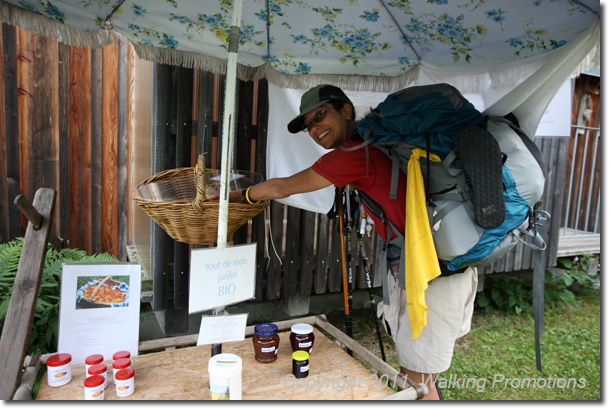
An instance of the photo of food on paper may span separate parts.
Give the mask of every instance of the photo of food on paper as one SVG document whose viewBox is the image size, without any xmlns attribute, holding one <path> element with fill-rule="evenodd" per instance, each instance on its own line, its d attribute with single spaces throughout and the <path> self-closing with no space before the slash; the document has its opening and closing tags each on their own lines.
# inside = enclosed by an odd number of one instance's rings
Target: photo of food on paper
<svg viewBox="0 0 610 410">
<path fill-rule="evenodd" d="M 76 309 L 103 308 L 127 307 L 129 304 L 129 276 L 119 276 L 115 277 L 107 276 L 103 277 L 97 276 L 79 276 L 77 280 L 76 299 Z"/>
</svg>

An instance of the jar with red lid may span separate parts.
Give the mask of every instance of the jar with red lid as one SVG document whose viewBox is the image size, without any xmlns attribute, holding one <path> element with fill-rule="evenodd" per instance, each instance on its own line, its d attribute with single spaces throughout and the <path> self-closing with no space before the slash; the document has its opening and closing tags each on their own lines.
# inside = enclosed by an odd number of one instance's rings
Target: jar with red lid
<svg viewBox="0 0 610 410">
<path fill-rule="evenodd" d="M 99 375 L 94 375 L 86 378 L 84 382 L 84 396 L 85 400 L 104 400 L 104 378 Z"/>
<path fill-rule="evenodd" d="M 309 354 L 311 354 L 315 337 L 313 330 L 313 326 L 303 323 L 299 323 L 301 324 L 296 324 L 291 327 L 290 341 L 293 352 L 300 351 L 305 351 Z"/>
<path fill-rule="evenodd" d="M 125 397 L 131 395 L 135 390 L 135 371 L 131 368 L 127 368 L 121 370 L 116 373 L 115 377 L 115 381 L 116 395 L 119 397 Z"/>
<path fill-rule="evenodd" d="M 114 361 L 112 365 L 113 369 L 113 377 L 116 384 L 116 375 L 118 371 L 125 369 L 130 368 L 131 364 L 131 360 L 127 358 L 122 358 L 124 359 L 119 359 Z"/>
<path fill-rule="evenodd" d="M 46 362 L 47 368 L 47 379 L 49 387 L 57 387 L 62 386 L 70 382 L 72 374 L 71 371 L 71 362 L 72 358 L 70 354 L 66 353 L 58 353 L 49 357 Z"/>
<path fill-rule="evenodd" d="M 255 354 L 255 359 L 262 363 L 269 363 L 275 361 L 277 357 L 280 339 L 277 333 L 278 329 L 277 325 L 269 323 L 263 323 L 255 326 L 253 338 L 253 343 Z"/>
<path fill-rule="evenodd" d="M 113 355 L 113 360 L 116 360 L 125 358 L 129 359 L 130 357 L 130 352 L 126 350 L 122 350 L 122 351 L 115 352 Z"/>
<path fill-rule="evenodd" d="M 104 381 L 103 385 L 105 389 L 107 386 L 107 365 L 103 363 L 99 363 L 94 365 L 93 365 L 87 369 L 87 377 L 97 375 L 104 377 Z"/>
<path fill-rule="evenodd" d="M 99 354 L 94 354 L 89 356 L 85 358 L 86 372 L 92 366 L 103 362 L 103 355 Z"/>
</svg>

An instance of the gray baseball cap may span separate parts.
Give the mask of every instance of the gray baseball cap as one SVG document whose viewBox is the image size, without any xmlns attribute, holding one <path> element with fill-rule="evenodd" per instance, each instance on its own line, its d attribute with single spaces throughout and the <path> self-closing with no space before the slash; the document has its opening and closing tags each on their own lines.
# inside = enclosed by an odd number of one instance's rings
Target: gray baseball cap
<svg viewBox="0 0 610 410">
<path fill-rule="evenodd" d="M 332 100 L 347 102 L 353 105 L 351 101 L 340 88 L 327 84 L 321 84 L 307 91 L 301 98 L 300 111 L 298 116 L 288 123 L 288 128 L 289 132 L 294 133 L 300 132 L 304 124 L 304 115 L 321 106 L 325 103 Z"/>
</svg>

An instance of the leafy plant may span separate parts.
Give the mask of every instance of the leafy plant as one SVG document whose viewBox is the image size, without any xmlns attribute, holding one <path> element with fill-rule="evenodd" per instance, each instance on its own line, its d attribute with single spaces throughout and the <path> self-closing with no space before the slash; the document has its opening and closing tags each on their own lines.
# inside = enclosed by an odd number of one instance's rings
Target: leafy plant
<svg viewBox="0 0 610 410">
<path fill-rule="evenodd" d="M 63 249 L 58 252 L 50 244 L 47 250 L 31 333 L 27 353 L 31 355 L 49 353 L 57 351 L 58 324 L 60 296 L 60 282 L 62 270 L 62 264 L 67 263 L 79 262 L 83 263 L 90 262 L 98 263 L 119 262 L 115 257 L 106 253 L 89 255 L 84 251 L 76 249 Z M 0 331 L 3 326 L 11 296 L 16 273 L 23 248 L 24 238 L 17 238 L 13 241 L 0 245 Z"/>
<path fill-rule="evenodd" d="M 566 286 L 571 286 L 573 282 L 586 287 L 594 287 L 599 285 L 600 276 L 599 261 L 590 254 L 585 254 L 580 257 L 577 256 L 572 259 L 566 258 L 557 259 L 559 263 L 567 270 L 562 273 L 562 280 L 565 282 Z M 592 265 L 596 267 L 595 273 L 591 274 L 589 272 L 589 266 Z"/>
<path fill-rule="evenodd" d="M 531 313 L 533 296 L 531 280 L 526 280 L 498 275 L 485 276 L 484 290 L 478 293 L 475 302 L 475 307 L 482 309 L 487 313 L 497 310 L 514 313 Z M 599 285 L 600 274 L 599 267 L 593 276 L 588 273 L 589 264 L 598 263 L 591 255 L 584 255 L 573 259 L 559 259 L 558 262 L 565 268 L 558 277 L 546 269 L 544 295 L 545 303 L 553 303 L 557 301 L 561 301 L 574 308 L 578 308 L 574 291 L 593 288 Z"/>
<path fill-rule="evenodd" d="M 545 292 L 545 301 L 547 293 L 551 295 L 552 300 L 556 298 L 560 299 L 573 308 L 579 308 L 575 296 L 572 290 L 578 291 L 582 289 L 589 289 L 599 286 L 600 277 L 599 262 L 593 258 L 591 254 L 585 254 L 580 257 L 575 257 L 572 259 L 563 258 L 558 260 L 559 264 L 565 268 L 559 276 L 554 276 L 547 270 L 545 279 L 548 284 L 549 293 Z M 596 272 L 592 275 L 589 274 L 589 264 L 597 264 Z"/>
<path fill-rule="evenodd" d="M 475 307 L 482 309 L 487 313 L 497 310 L 506 312 L 523 313 L 530 313 L 533 311 L 532 304 L 533 295 L 531 282 L 518 279 L 499 276 L 487 276 L 485 280 L 483 291 L 477 293 L 475 301 Z"/>
</svg>

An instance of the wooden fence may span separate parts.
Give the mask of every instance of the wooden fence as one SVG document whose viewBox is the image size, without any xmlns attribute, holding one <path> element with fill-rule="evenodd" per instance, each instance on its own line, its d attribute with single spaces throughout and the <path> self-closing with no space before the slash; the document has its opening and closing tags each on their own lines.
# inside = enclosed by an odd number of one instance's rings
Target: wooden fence
<svg viewBox="0 0 610 410">
<path fill-rule="evenodd" d="M 130 170 L 127 156 L 131 139 L 127 125 L 129 112 L 129 67 L 133 62 L 128 44 L 122 43 L 95 50 L 67 46 L 56 41 L 3 23 L 1 38 L 3 80 L 1 91 L 0 124 L 2 132 L 0 141 L 0 176 L 0 243 L 23 235 L 26 224 L 11 201 L 21 192 L 31 199 L 39 187 L 51 187 L 59 193 L 54 218 L 56 231 L 64 240 L 67 247 L 83 249 L 90 253 L 106 252 L 126 260 L 127 231 L 126 222 Z"/>
<path fill-rule="evenodd" d="M 24 235 L 25 223 L 11 201 L 20 193 L 32 198 L 36 189 L 43 186 L 57 189 L 58 195 L 54 227 L 69 247 L 83 249 L 89 253 L 108 252 L 123 260 L 128 259 L 127 246 L 134 244 L 131 191 L 138 182 L 133 180 L 135 138 L 133 134 L 134 54 L 126 42 L 96 51 L 68 46 L 3 23 L 1 37 L 3 81 L 0 85 L 0 164 L 0 204 L 0 243 Z M 335 221 L 324 216 L 273 202 L 269 209 L 239 230 L 231 240 L 235 244 L 258 242 L 256 300 L 271 300 L 341 291 L 342 285 L 339 233 Z M 156 64 L 153 91 L 154 120 L 153 124 L 151 174 L 181 166 L 193 166 L 198 152 L 207 152 L 207 167 L 219 168 L 224 80 L 222 75 Z M 235 168 L 265 174 L 268 103 L 266 80 L 239 83 Z M 174 242 L 159 227 L 152 228 L 150 261 L 154 290 L 153 306 L 155 310 L 172 309 L 183 311 L 187 303 L 189 245 Z M 562 140 L 539 140 L 547 162 L 547 189 L 541 208 L 561 215 L 561 201 L 558 193 L 563 192 L 563 178 L 557 171 L 565 169 L 565 149 Z M 484 271 L 502 272 L 532 268 L 531 253 L 519 245 L 513 253 Z M 373 234 L 364 240 L 374 287 L 381 286 L 380 258 L 382 242 Z M 354 289 L 366 288 L 367 284 L 358 253 L 358 242 L 353 234 Z M 555 265 L 558 223 L 555 217 L 547 229 L 548 265 Z"/>
</svg>

